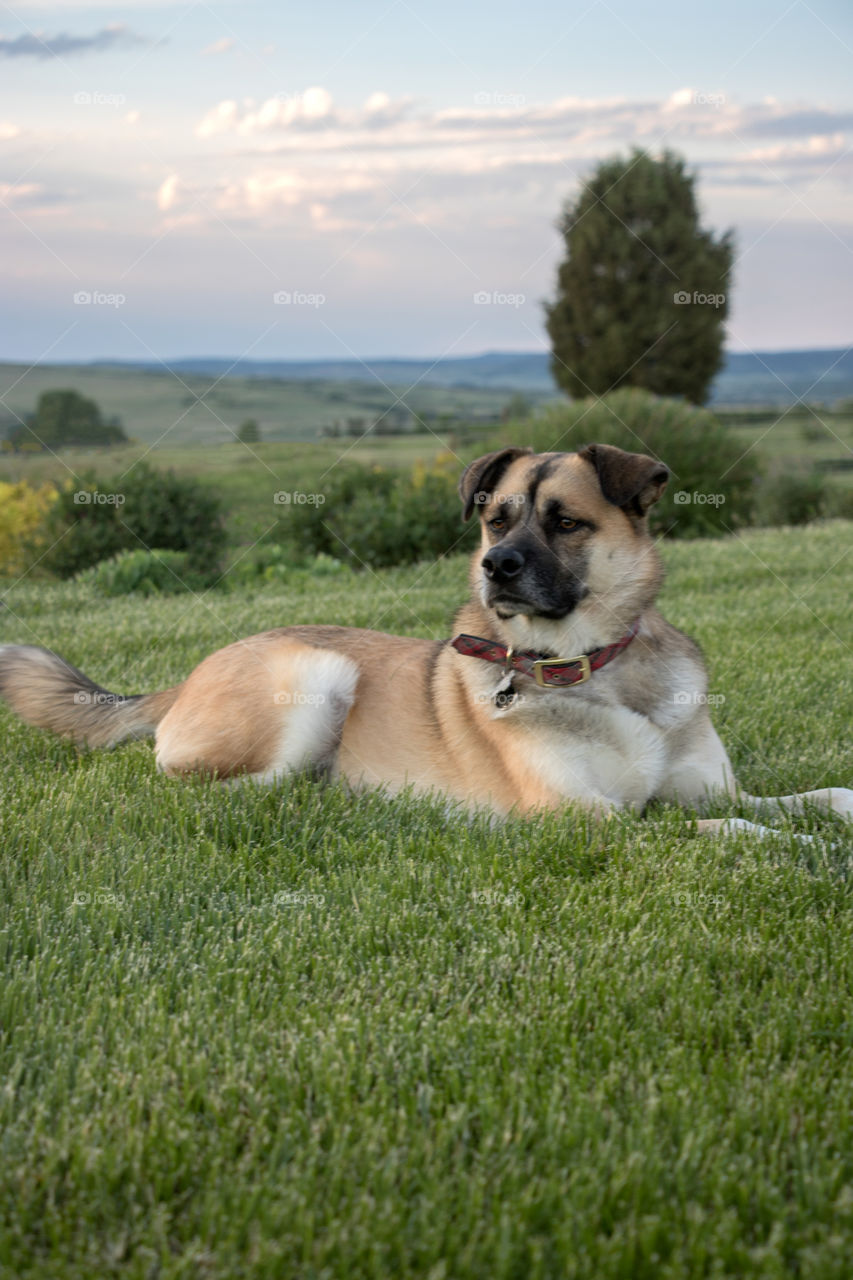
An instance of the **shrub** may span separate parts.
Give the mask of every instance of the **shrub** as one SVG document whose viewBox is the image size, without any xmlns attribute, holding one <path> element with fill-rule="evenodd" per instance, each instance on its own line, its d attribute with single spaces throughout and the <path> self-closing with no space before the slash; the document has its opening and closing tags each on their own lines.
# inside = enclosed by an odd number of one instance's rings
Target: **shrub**
<svg viewBox="0 0 853 1280">
<path fill-rule="evenodd" d="M 218 573 L 226 539 L 217 495 L 195 479 L 157 470 L 144 463 L 137 463 L 131 471 L 118 480 L 99 480 L 90 472 L 76 484 L 68 483 L 46 515 L 43 527 L 44 540 L 52 547 L 45 557 L 45 566 L 61 577 L 69 577 L 123 550 L 167 549 L 186 552 L 188 566 L 204 575 Z"/>
<path fill-rule="evenodd" d="M 18 576 L 36 561 L 41 549 L 37 532 L 57 494 L 55 487 L 47 484 L 37 489 L 22 481 L 14 484 L 0 482 L 0 576 Z"/>
<path fill-rule="evenodd" d="M 762 482 L 757 491 L 756 510 L 756 523 L 771 526 L 804 524 L 819 518 L 827 512 L 829 506 L 826 482 L 821 473 L 813 472 L 804 475 L 784 472 L 771 476 Z"/>
<path fill-rule="evenodd" d="M 821 422 L 812 417 L 800 424 L 799 433 L 802 440 L 807 443 L 821 443 L 826 441 L 828 437 L 828 432 Z"/>
<path fill-rule="evenodd" d="M 460 466 L 452 455 L 441 455 L 429 468 L 419 464 L 408 475 L 377 467 L 349 467 L 334 474 L 324 493 L 324 503 L 288 508 L 274 536 L 304 555 L 321 553 L 356 566 L 380 567 L 437 557 L 472 546 L 477 532 L 462 523 L 457 488 Z"/>
<path fill-rule="evenodd" d="M 269 543 L 256 547 L 227 570 L 222 583 L 224 587 L 242 586 L 260 588 L 272 583 L 287 583 L 336 574 L 344 571 L 345 567 L 341 560 L 324 553 L 309 556 L 294 546 Z"/>
<path fill-rule="evenodd" d="M 607 443 L 632 452 L 648 453 L 666 463 L 672 473 L 664 498 L 650 511 L 650 528 L 655 532 L 680 537 L 714 536 L 751 522 L 757 467 L 754 454 L 745 452 L 742 442 L 708 410 L 691 406 L 682 400 L 656 397 L 640 389 L 622 389 L 604 397 L 551 405 L 529 422 L 508 426 L 490 441 L 481 443 L 479 453 L 506 444 L 528 445 L 537 451 L 574 451 L 591 442 Z"/>
<path fill-rule="evenodd" d="M 853 489 L 846 487 L 827 486 L 825 506 L 825 514 L 830 517 L 848 519 L 853 520 Z"/>
<path fill-rule="evenodd" d="M 241 425 L 237 433 L 237 437 L 238 441 L 246 444 L 260 442 L 261 438 L 261 433 L 257 420 L 251 418 L 245 420 Z"/>
<path fill-rule="evenodd" d="M 188 552 L 137 549 L 122 551 L 110 559 L 102 561 L 77 575 L 77 581 L 92 586 L 99 594 L 110 597 L 138 594 L 145 596 L 207 590 L 216 583 L 215 574 L 201 573 L 193 567 Z"/>
</svg>

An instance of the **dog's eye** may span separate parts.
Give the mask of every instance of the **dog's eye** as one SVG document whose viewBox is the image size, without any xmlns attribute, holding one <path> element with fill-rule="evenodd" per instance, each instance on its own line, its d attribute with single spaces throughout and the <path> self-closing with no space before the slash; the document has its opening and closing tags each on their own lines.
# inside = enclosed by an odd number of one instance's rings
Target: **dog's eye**
<svg viewBox="0 0 853 1280">
<path fill-rule="evenodd" d="M 578 526 L 578 521 L 568 517 L 562 517 L 559 523 L 562 530 L 566 531 L 570 531 L 574 529 Z"/>
<path fill-rule="evenodd" d="M 489 521 L 490 528 L 496 531 L 499 531 L 505 528 L 507 523 L 505 519 L 500 517 L 497 517 Z"/>
</svg>

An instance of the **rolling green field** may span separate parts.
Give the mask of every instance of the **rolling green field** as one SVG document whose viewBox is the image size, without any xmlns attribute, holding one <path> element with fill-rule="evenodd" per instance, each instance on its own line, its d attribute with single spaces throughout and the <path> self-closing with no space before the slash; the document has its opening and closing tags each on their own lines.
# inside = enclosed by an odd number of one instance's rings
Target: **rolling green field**
<svg viewBox="0 0 853 1280">
<path fill-rule="evenodd" d="M 850 827 L 812 812 L 764 844 L 746 836 L 704 841 L 672 807 L 617 820 L 605 834 L 577 812 L 492 827 L 424 799 L 360 795 L 298 779 L 267 791 L 158 776 L 148 742 L 85 755 L 2 712 L 0 1081 L 0 1276 L 26 1280 L 422 1277 L 438 1280 L 558 1278 L 849 1277 L 853 1211 L 853 911 Z M 853 783 L 851 625 L 853 523 L 834 522 L 728 540 L 665 545 L 664 613 L 703 643 L 712 672 L 713 715 L 745 786 L 761 794 Z M 81 586 L 22 583 L 5 591 L 0 640 L 46 644 L 119 693 L 153 690 L 182 679 L 206 652 L 248 633 L 302 620 L 360 625 L 424 636 L 444 636 L 465 590 L 466 561 L 458 557 L 429 565 L 305 582 L 258 591 L 100 602 Z M 791 841 L 795 829 L 819 837 L 807 848 Z"/>
<path fill-rule="evenodd" d="M 96 401 L 105 416 L 118 415 L 128 436 L 148 446 L 217 446 L 232 443 L 240 424 L 249 417 L 258 420 L 263 438 L 275 441 L 315 440 L 322 430 L 348 417 L 370 418 L 405 409 L 433 420 L 440 415 L 468 417 L 499 414 L 513 393 L 510 389 L 452 388 L 420 384 L 394 387 L 371 381 L 365 364 L 364 381 L 285 380 L 263 377 L 197 375 L 160 368 L 147 370 L 105 365 L 60 366 L 0 364 L 0 436 L 32 412 L 42 391 L 71 388 Z"/>
<path fill-rule="evenodd" d="M 122 479 L 141 458 L 161 469 L 173 469 L 179 474 L 196 477 L 213 487 L 221 499 L 226 516 L 229 541 L 234 548 L 252 544 L 268 530 L 281 513 L 273 498 L 278 491 L 321 492 L 339 465 L 352 463 L 410 470 L 417 462 L 429 463 L 453 446 L 450 434 L 390 438 L 368 437 L 361 441 L 288 442 L 246 445 L 232 442 L 207 451 L 193 446 L 150 449 L 140 445 L 106 449 L 63 450 L 61 454 L 19 455 L 0 457 L 0 481 L 26 480 L 31 484 L 74 482 L 89 470 L 120 491 Z"/>
<path fill-rule="evenodd" d="M 25 480 L 32 484 L 73 482 L 86 472 L 93 471 L 105 487 L 122 488 L 121 479 L 140 458 L 157 467 L 200 478 L 216 490 L 226 511 L 229 541 L 234 550 L 250 546 L 270 529 L 280 514 L 273 497 L 280 490 L 323 491 L 340 466 L 354 463 L 409 470 L 417 463 L 432 464 L 440 455 L 450 453 L 460 465 L 476 454 L 480 435 L 485 449 L 494 448 L 493 440 L 501 430 L 493 424 L 461 432 L 457 427 L 439 427 L 424 434 L 389 437 L 367 436 L 360 440 L 269 441 L 248 446 L 233 441 L 205 449 L 192 444 L 151 446 L 141 444 L 110 448 L 70 449 L 58 453 L 0 455 L 0 481 Z M 802 432 L 804 420 L 793 418 L 754 422 L 736 429 L 744 451 L 756 450 L 763 474 L 785 469 L 803 475 L 822 462 L 853 460 L 853 420 L 835 419 L 820 441 L 805 441 Z M 849 490 L 853 487 L 853 468 L 826 471 L 828 485 Z M 523 428 L 508 429 L 507 438 L 524 441 Z"/>
<path fill-rule="evenodd" d="M 118 415 L 130 436 L 145 450 L 154 449 L 156 465 L 180 464 L 189 448 L 197 457 L 216 455 L 234 446 L 234 434 L 248 417 L 259 421 L 263 440 L 271 442 L 315 442 L 323 430 L 350 416 L 366 422 L 391 410 L 398 413 L 408 409 L 423 417 L 427 429 L 415 442 L 397 436 L 404 456 L 410 447 L 428 456 L 453 432 L 455 422 L 476 422 L 485 416 L 492 423 L 509 402 L 513 389 L 478 386 L 443 387 L 421 382 L 397 386 L 370 380 L 369 365 L 364 365 L 363 380 L 298 380 L 263 377 L 196 375 L 178 371 L 97 365 L 28 366 L 0 363 L 0 436 L 32 412 L 42 391 L 69 387 L 96 401 L 106 416 Z M 844 410 L 796 405 L 789 409 L 720 408 L 715 411 L 737 429 L 745 447 L 759 447 L 769 459 L 802 469 L 830 462 L 853 463 L 853 413 L 848 405 Z M 0 479 L 30 465 L 30 458 L 0 458 Z M 535 406 L 560 396 L 529 390 L 524 395 Z M 347 439 L 329 445 L 339 453 L 353 442 Z M 44 467 L 45 459 L 35 458 L 31 465 L 37 470 Z M 100 451 L 89 450 L 87 455 L 98 460 Z M 61 457 L 79 456 L 79 451 L 69 451 Z"/>
</svg>

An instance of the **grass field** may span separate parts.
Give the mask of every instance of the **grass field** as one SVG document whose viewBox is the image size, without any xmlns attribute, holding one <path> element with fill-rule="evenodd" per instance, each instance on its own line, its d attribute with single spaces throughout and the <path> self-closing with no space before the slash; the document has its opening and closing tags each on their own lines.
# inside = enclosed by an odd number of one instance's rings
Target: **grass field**
<svg viewBox="0 0 853 1280">
<path fill-rule="evenodd" d="M 24 1280 L 389 1277 L 474 1278 L 849 1277 L 853 1221 L 853 926 L 850 829 L 812 813 L 795 825 L 820 837 L 811 847 L 739 837 L 705 843 L 672 808 L 618 822 L 605 838 L 578 813 L 498 826 L 451 817 L 430 800 L 358 796 L 299 780 L 266 792 L 158 777 L 147 742 L 89 755 L 19 724 L 4 709 L 0 1007 L 0 1276 Z M 756 531 L 739 540 L 666 545 L 665 613 L 702 642 L 711 664 L 717 724 L 747 788 L 768 794 L 853 781 L 851 627 L 853 525 L 836 522 L 799 531 Z M 151 690 L 181 679 L 203 654 L 239 636 L 286 622 L 323 620 L 439 637 L 466 588 L 462 558 L 431 566 L 333 578 L 333 599 L 308 582 L 256 593 L 98 603 L 74 585 L 12 587 L 0 612 L 0 640 L 49 644 L 105 685 L 122 692 Z"/>
<path fill-rule="evenodd" d="M 257 419 L 264 439 L 275 441 L 315 440 L 321 430 L 347 417 L 371 418 L 402 409 L 434 419 L 438 415 L 469 417 L 498 414 L 513 394 L 507 389 L 448 387 L 408 383 L 393 387 L 380 380 L 371 382 L 367 364 L 362 371 L 362 379 L 349 381 L 295 380 L 261 377 L 198 375 L 164 368 L 134 369 L 106 365 L 56 366 L 44 365 L 28 366 L 0 363 L 0 436 L 33 411 L 40 394 L 46 390 L 71 388 L 96 401 L 106 416 L 118 415 L 128 435 L 147 446 L 164 443 L 170 447 L 190 444 L 208 447 L 232 443 L 240 424 L 248 418 Z M 531 399 L 546 398 L 533 392 Z"/>
<path fill-rule="evenodd" d="M 36 486 L 48 481 L 66 483 L 90 471 L 120 491 L 123 478 L 140 458 L 160 469 L 173 469 L 180 474 L 195 477 L 214 487 L 227 514 L 228 539 L 233 548 L 251 544 L 272 526 L 280 514 L 273 495 L 280 490 L 322 491 L 341 462 L 409 469 L 418 461 L 429 463 L 452 442 L 449 433 L 383 438 L 368 437 L 360 441 L 276 442 L 247 445 L 232 442 L 207 451 L 192 445 L 151 450 L 142 445 L 107 449 L 65 450 L 60 454 L 0 456 L 0 480 L 13 481 L 23 479 Z"/>
<path fill-rule="evenodd" d="M 417 462 L 432 463 L 440 453 L 453 452 L 460 465 L 479 451 L 478 434 L 484 438 L 482 449 L 491 449 L 498 428 L 493 424 L 461 433 L 450 427 L 438 427 L 426 434 L 390 437 L 368 436 L 360 440 L 269 441 L 247 446 L 232 441 L 208 448 L 170 443 L 153 448 L 143 444 L 106 449 L 68 449 L 60 453 L 0 455 L 0 481 L 26 480 L 32 484 L 73 481 L 85 472 L 94 471 L 104 487 L 122 488 L 122 479 L 140 458 L 157 467 L 196 477 L 211 485 L 219 495 L 226 513 L 230 547 L 246 548 L 267 532 L 281 514 L 272 497 L 279 490 L 323 491 L 341 463 L 409 469 Z M 805 475 L 816 465 L 834 461 L 846 464 L 853 460 L 853 420 L 839 416 L 828 418 L 820 439 L 807 441 L 802 433 L 807 419 L 790 416 L 760 420 L 737 427 L 736 436 L 744 451 L 755 450 L 762 474 L 782 469 Z M 851 490 L 853 469 L 825 472 L 830 486 Z M 523 428 L 508 429 L 507 438 L 524 440 Z"/>
</svg>

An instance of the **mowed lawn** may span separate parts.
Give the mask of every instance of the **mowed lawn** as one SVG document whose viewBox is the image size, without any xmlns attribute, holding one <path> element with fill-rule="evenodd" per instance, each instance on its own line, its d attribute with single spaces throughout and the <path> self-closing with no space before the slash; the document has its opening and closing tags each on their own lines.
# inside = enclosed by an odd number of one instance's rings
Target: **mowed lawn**
<svg viewBox="0 0 853 1280">
<path fill-rule="evenodd" d="M 270 790 L 168 780 L 156 774 L 150 743 L 84 755 L 2 713 L 0 1053 L 0 1277 L 60 1280 L 112 1277 L 463 1278 L 758 1276 L 850 1277 L 853 1252 L 853 916 L 850 827 L 810 812 L 769 844 L 745 836 L 704 842 L 672 807 L 617 822 L 604 834 L 577 812 L 499 826 L 447 815 L 436 801 L 362 796 L 300 780 Z M 803 530 L 753 532 L 738 540 L 668 545 L 664 612 L 703 643 L 713 673 L 714 717 L 746 786 L 769 793 L 853 783 L 853 525 L 836 522 Z M 116 692 L 150 691 L 181 679 L 206 652 L 252 631 L 307 620 L 364 625 L 421 635 L 445 635 L 466 587 L 464 558 L 429 567 L 329 578 L 266 591 L 99 603 L 73 586 L 15 586 L 0 613 L 0 640 L 48 644 Z M 794 829 L 819 837 L 808 849 L 791 842 Z"/>
</svg>

